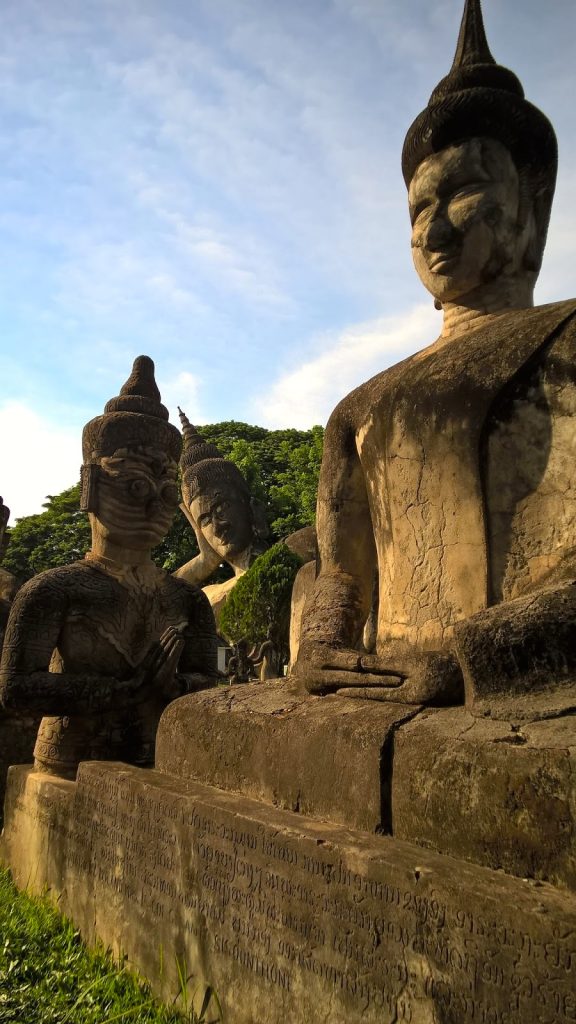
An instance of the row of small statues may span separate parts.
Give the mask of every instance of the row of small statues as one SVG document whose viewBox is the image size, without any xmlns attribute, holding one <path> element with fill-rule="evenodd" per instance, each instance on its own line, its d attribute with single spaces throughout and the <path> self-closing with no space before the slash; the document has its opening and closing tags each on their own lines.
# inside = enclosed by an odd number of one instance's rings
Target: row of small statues
<svg viewBox="0 0 576 1024">
<path fill-rule="evenodd" d="M 576 487 L 572 476 L 576 449 L 576 300 L 534 308 L 533 291 L 542 260 L 556 176 L 557 146 L 551 122 L 526 100 L 518 77 L 494 61 L 486 41 L 479 0 L 466 0 L 454 63 L 408 131 L 401 159 L 411 217 L 414 264 L 444 319 L 440 336 L 431 345 L 359 387 L 338 405 L 327 427 L 317 509 L 318 559 L 307 598 L 293 680 L 307 692 L 413 704 L 466 704 L 473 714 L 538 718 L 576 710 Z M 73 776 L 80 759 L 104 757 L 151 765 L 157 722 L 167 702 L 217 681 L 215 613 L 234 580 L 203 592 L 197 588 L 222 559 L 232 564 L 236 578 L 246 569 L 263 524 L 242 477 L 183 419 L 185 444 L 160 400 L 151 359 L 139 357 L 125 386 L 83 431 L 82 504 L 92 526 L 92 548 L 83 561 L 41 574 L 21 588 L 13 604 L 4 642 L 0 690 L 5 707 L 35 709 L 43 715 L 34 756 L 39 769 Z M 199 554 L 172 577 L 152 564 L 150 552 L 165 536 L 179 501 L 176 472 L 181 458 L 183 501 L 199 541 Z M 231 502 L 246 511 L 232 523 Z"/>
<path fill-rule="evenodd" d="M 230 684 L 245 684 L 253 680 L 259 679 L 262 683 L 277 678 L 281 673 L 281 667 L 279 653 L 269 631 L 267 638 L 262 644 L 251 647 L 245 638 L 240 639 L 235 645 L 227 666 L 226 674 Z"/>
</svg>

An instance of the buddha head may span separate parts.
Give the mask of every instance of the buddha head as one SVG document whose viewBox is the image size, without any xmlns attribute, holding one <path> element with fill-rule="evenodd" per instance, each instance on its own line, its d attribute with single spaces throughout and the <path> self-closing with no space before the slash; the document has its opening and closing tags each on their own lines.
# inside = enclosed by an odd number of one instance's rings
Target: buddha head
<svg viewBox="0 0 576 1024">
<path fill-rule="evenodd" d="M 486 40 L 479 0 L 466 0 L 456 53 L 451 70 L 433 91 L 427 106 L 410 127 L 403 147 L 402 168 L 409 195 L 414 265 L 423 283 L 439 303 L 460 301 L 499 278 L 523 282 L 532 290 L 541 265 L 556 178 L 557 146 L 554 131 L 546 116 L 524 98 L 524 90 L 515 74 L 494 61 Z"/>
<path fill-rule="evenodd" d="M 93 533 L 118 547 L 144 551 L 154 547 L 164 538 L 171 524 L 179 500 L 177 480 L 178 461 L 181 450 L 181 438 L 179 430 L 168 422 L 168 410 L 162 405 L 154 376 L 154 364 L 150 358 L 141 355 L 135 361 L 131 375 L 117 396 L 106 404 L 104 414 L 91 420 L 84 428 L 82 440 L 83 452 L 81 508 L 89 513 Z"/>
<path fill-rule="evenodd" d="M 180 463 L 182 476 L 182 491 L 185 504 L 197 528 L 207 543 L 220 558 L 236 568 L 246 568 L 258 542 L 268 532 L 261 505 L 252 498 L 245 479 L 236 464 L 224 458 L 216 446 L 205 441 L 189 421 L 184 413 L 179 409 L 183 430 L 183 450 Z"/>
</svg>

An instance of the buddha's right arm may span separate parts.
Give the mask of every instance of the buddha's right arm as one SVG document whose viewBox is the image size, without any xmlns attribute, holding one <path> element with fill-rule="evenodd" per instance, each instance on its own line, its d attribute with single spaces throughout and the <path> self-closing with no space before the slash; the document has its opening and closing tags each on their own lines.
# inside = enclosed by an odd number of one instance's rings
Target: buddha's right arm
<svg viewBox="0 0 576 1024">
<path fill-rule="evenodd" d="M 193 558 L 175 571 L 173 575 L 192 585 L 200 586 L 209 578 L 220 563 L 221 559 L 206 541 L 202 532 L 197 526 L 190 512 L 185 505 L 181 503 L 180 508 L 190 524 L 195 534 L 199 549 L 199 553 Z"/>
<path fill-rule="evenodd" d="M 305 660 L 310 649 L 319 645 L 338 648 L 356 648 L 371 608 L 373 579 L 376 557 L 373 529 L 364 474 L 357 451 L 354 429 L 345 421 L 339 407 L 332 416 L 326 431 L 325 450 L 319 484 L 317 511 L 319 570 L 309 608 L 303 625 L 300 651 Z"/>
<path fill-rule="evenodd" d="M 216 560 L 207 558 L 202 552 L 173 572 L 174 576 L 183 580 L 187 583 L 197 586 L 201 586 L 211 575 L 220 562 L 220 558 L 216 556 Z"/>
<path fill-rule="evenodd" d="M 0 668 L 0 702 L 7 710 L 28 710 L 47 715 L 90 714 L 106 710 L 117 705 L 123 691 L 135 686 L 129 682 L 122 682 L 112 677 L 91 673 L 88 665 L 86 673 L 55 673 L 48 670 L 54 649 L 57 645 L 63 622 L 67 601 L 66 595 L 48 581 L 46 587 L 34 580 L 19 592 L 12 607 L 6 631 Z"/>
</svg>

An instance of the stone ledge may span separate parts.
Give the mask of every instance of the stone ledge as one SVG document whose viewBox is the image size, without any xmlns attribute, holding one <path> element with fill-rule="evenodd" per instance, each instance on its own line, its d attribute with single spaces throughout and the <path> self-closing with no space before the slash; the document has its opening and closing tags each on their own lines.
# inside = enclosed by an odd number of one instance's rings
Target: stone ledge
<svg viewBox="0 0 576 1024">
<path fill-rule="evenodd" d="M 178 990 L 176 956 L 191 975 L 191 987 L 202 995 L 206 984 L 214 985 L 224 1009 L 224 1019 L 235 1024 L 310 1024 L 320 1019 L 336 1024 L 380 1024 L 405 1021 L 414 1024 L 570 1024 L 576 1013 L 576 898 L 544 884 L 536 885 L 425 850 L 405 842 L 325 824 L 242 797 L 154 771 L 96 762 L 82 764 L 76 784 L 20 768 L 10 769 L 2 852 L 18 884 L 41 892 L 45 885 L 89 941 L 99 938 L 144 973 L 160 996 L 170 1001 Z"/>
<path fill-rule="evenodd" d="M 426 709 L 334 697 L 313 697 L 299 693 L 288 683 L 272 683 L 205 691 L 174 702 L 163 715 L 157 735 L 157 769 L 253 797 L 277 806 L 371 832 L 382 831 L 434 850 L 523 877 L 535 878 L 576 889 L 576 716 L 522 724 L 474 718 L 465 708 Z"/>
<path fill-rule="evenodd" d="M 162 716 L 156 740 L 156 769 L 264 800 L 271 804 L 367 831 L 388 830 L 390 777 L 387 753 L 394 730 L 417 713 L 418 707 L 395 704 L 377 704 L 360 700 L 302 695 L 288 682 L 226 687 L 199 692 L 171 703 Z"/>
<path fill-rule="evenodd" d="M 544 721 L 515 723 L 476 718 L 463 708 L 422 711 L 416 720 L 402 725 L 394 739 L 392 783 L 392 832 L 399 838 L 419 842 L 440 852 L 504 870 L 519 876 L 546 880 L 576 890 L 576 717 L 563 717 Z"/>
</svg>

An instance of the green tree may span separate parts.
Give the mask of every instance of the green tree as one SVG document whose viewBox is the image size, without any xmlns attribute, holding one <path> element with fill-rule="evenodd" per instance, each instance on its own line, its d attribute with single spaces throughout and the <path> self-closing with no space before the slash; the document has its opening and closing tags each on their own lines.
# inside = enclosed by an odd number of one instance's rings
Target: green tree
<svg viewBox="0 0 576 1024">
<path fill-rule="evenodd" d="M 316 425 L 309 433 L 310 437 L 305 442 L 293 445 L 289 440 L 281 441 L 276 459 L 278 470 L 269 491 L 271 505 L 276 515 L 270 525 L 273 534 L 277 536 L 285 536 L 292 532 L 315 522 L 318 480 L 322 456 L 324 431 L 322 427 Z"/>
<path fill-rule="evenodd" d="M 2 562 L 3 567 L 20 579 L 27 579 L 38 573 L 55 566 L 67 564 L 81 558 L 90 547 L 91 539 L 90 525 L 86 513 L 79 511 L 80 485 L 76 484 L 55 496 L 49 496 L 43 506 L 45 512 L 20 519 L 10 531 L 8 548 Z"/>
<path fill-rule="evenodd" d="M 219 629 L 232 644 L 244 637 L 252 644 L 260 644 L 265 640 L 269 631 L 274 642 L 284 655 L 288 649 L 291 594 L 295 576 L 302 562 L 285 544 L 279 542 L 259 557 L 234 586 L 222 610 Z"/>
</svg>

